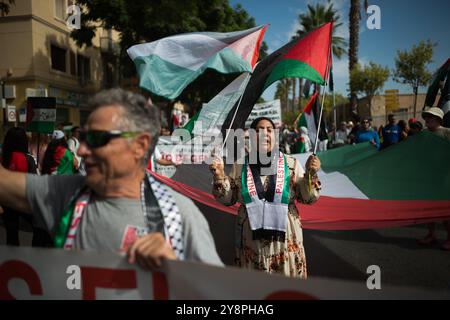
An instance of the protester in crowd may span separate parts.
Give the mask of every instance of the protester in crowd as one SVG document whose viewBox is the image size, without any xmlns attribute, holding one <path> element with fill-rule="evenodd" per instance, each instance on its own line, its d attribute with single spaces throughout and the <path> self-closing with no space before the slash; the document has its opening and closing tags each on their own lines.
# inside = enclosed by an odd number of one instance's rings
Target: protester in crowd
<svg viewBox="0 0 450 320">
<path fill-rule="evenodd" d="M 19 127 L 15 127 L 8 130 L 4 140 L 1 161 L 2 166 L 12 171 L 37 174 L 37 167 L 34 159 L 28 152 L 28 138 L 24 129 Z M 47 246 L 52 243 L 47 233 L 41 228 L 35 226 L 31 217 L 11 207 L 3 206 L 4 212 L 2 215 L 5 225 L 6 233 L 6 244 L 18 246 L 20 245 L 19 236 L 19 223 L 21 217 L 32 225 L 33 232 L 32 245 L 35 246 Z"/>
<path fill-rule="evenodd" d="M 348 134 L 349 140 L 350 138 L 350 143 L 357 143 L 356 140 L 356 135 L 359 130 L 360 130 L 361 126 L 360 118 L 359 115 L 355 114 L 354 117 L 356 123 L 354 126 L 352 121 L 351 126 L 351 128 Z"/>
<path fill-rule="evenodd" d="M 355 138 L 356 143 L 369 142 L 373 145 L 379 150 L 380 146 L 378 135 L 371 127 L 370 124 L 370 119 L 368 118 L 364 118 L 362 122 L 362 127 L 361 129 L 357 131 Z"/>
<path fill-rule="evenodd" d="M 158 165 L 165 166 L 177 166 L 181 164 L 175 160 L 177 160 L 178 159 L 167 158 L 169 157 L 164 158 L 158 147 L 159 146 L 155 146 L 154 151 L 152 156 L 149 160 L 147 164 L 147 169 L 151 171 L 156 171 L 156 169 Z"/>
<path fill-rule="evenodd" d="M 423 128 L 423 126 L 421 122 L 419 121 L 410 121 L 409 123 L 409 127 L 408 136 L 411 136 L 421 132 Z"/>
<path fill-rule="evenodd" d="M 77 160 L 69 149 L 63 132 L 59 130 L 55 130 L 52 135 L 52 139 L 47 148 L 44 157 L 42 172 L 42 174 L 61 175 L 71 175 L 76 173 L 76 169 L 78 166 Z"/>
<path fill-rule="evenodd" d="M 216 158 L 210 166 L 213 176 L 213 194 L 218 201 L 226 205 L 241 204 L 238 211 L 235 240 L 237 257 L 236 262 L 238 266 L 248 269 L 253 269 L 295 277 L 307 278 L 307 271 L 300 218 L 294 202 L 296 199 L 306 204 L 313 204 L 319 198 L 320 182 L 317 176 L 320 166 L 319 158 L 311 155 L 306 163 L 306 174 L 296 159 L 280 152 L 275 147 L 274 123 L 269 118 L 263 117 L 254 120 L 251 125 L 251 129 L 256 130 L 256 141 L 251 140 L 250 156 L 246 160 L 244 164 L 235 163 L 232 168 L 231 173 L 227 176 L 224 171 L 224 164 L 222 158 Z M 251 163 L 252 159 L 256 159 L 256 163 Z M 270 158 L 269 164 L 264 162 Z"/>
<path fill-rule="evenodd" d="M 299 128 L 296 127 L 294 130 L 295 135 L 294 138 L 293 154 L 304 153 L 305 151 L 304 139 L 302 139 L 302 134 Z"/>
<path fill-rule="evenodd" d="M 340 123 L 340 126 L 336 133 L 334 144 L 335 147 L 340 146 L 341 146 L 348 143 L 348 138 L 347 123 L 344 121 Z"/>
<path fill-rule="evenodd" d="M 42 166 L 45 153 L 49 142 L 48 135 L 34 132 L 31 135 L 31 140 L 29 144 L 29 151 L 30 153 L 33 157 L 34 158 L 37 165 L 37 169 L 39 173 L 42 172 Z"/>
<path fill-rule="evenodd" d="M 400 139 L 400 129 L 396 123 L 396 120 L 394 115 L 389 113 L 388 118 L 388 124 L 384 127 L 382 132 L 383 138 L 383 142 L 382 149 L 389 147 L 391 145 L 398 143 Z"/>
<path fill-rule="evenodd" d="M 170 136 L 171 134 L 170 129 L 167 127 L 162 127 L 161 132 L 161 136 Z"/>
<path fill-rule="evenodd" d="M 289 154 L 291 153 L 290 146 L 288 142 L 288 138 L 289 132 L 288 126 L 285 124 L 283 124 L 282 129 L 281 131 L 280 129 L 280 148 L 284 153 Z"/>
<path fill-rule="evenodd" d="M 56 247 L 68 249 L 106 251 L 116 252 L 127 251 L 129 263 L 137 263 L 144 269 L 155 269 L 161 266 L 162 260 L 169 259 L 192 260 L 221 265 L 208 224 L 196 206 L 190 200 L 157 181 L 145 169 L 148 159 L 152 154 L 160 131 L 159 116 L 156 108 L 148 106 L 146 99 L 140 95 L 119 89 L 101 91 L 91 99 L 88 105 L 92 112 L 87 120 L 86 131 L 81 132 L 78 154 L 85 159 L 85 163 L 87 175 L 57 176 L 37 176 L 11 172 L 0 166 L 0 205 L 6 205 L 22 211 L 32 213 L 33 217 L 44 222 L 55 242 Z"/>
<path fill-rule="evenodd" d="M 311 140 L 309 136 L 308 130 L 306 127 L 302 126 L 301 128 L 300 126 L 300 139 L 302 146 L 302 148 L 299 153 L 308 153 L 313 151 L 313 148 Z"/>
<path fill-rule="evenodd" d="M 347 135 L 348 135 L 352 132 L 354 125 L 353 121 L 348 121 L 347 124 Z"/>
<path fill-rule="evenodd" d="M 408 125 L 405 120 L 399 120 L 398 125 L 400 133 L 399 142 L 405 140 L 408 136 L 409 129 Z"/>
<path fill-rule="evenodd" d="M 384 129 L 383 125 L 379 125 L 381 126 L 377 129 L 379 130 L 377 131 L 380 142 L 380 145 L 384 144 L 383 143 L 383 129 Z"/>
<path fill-rule="evenodd" d="M 76 161 L 77 165 L 77 167 L 75 167 L 76 171 L 81 174 L 84 175 L 86 174 L 82 157 L 78 156 L 77 153 L 78 149 L 80 145 L 79 139 L 80 137 L 80 127 L 76 126 L 72 128 L 71 133 L 71 138 L 69 138 L 67 142 L 68 148 L 72 153 Z"/>
<path fill-rule="evenodd" d="M 296 138 L 297 138 L 297 134 L 295 131 L 293 126 L 290 126 L 287 140 L 290 152 L 290 153 L 294 153 Z"/>
<path fill-rule="evenodd" d="M 422 116 L 425 121 L 425 125 L 429 131 L 449 141 L 450 141 L 450 128 L 446 128 L 442 126 L 444 115 L 443 110 L 437 107 L 432 107 L 422 112 Z M 433 244 L 437 242 L 436 233 L 435 231 L 436 227 L 435 223 L 429 223 L 428 226 L 428 234 L 423 239 L 419 240 L 419 243 L 425 245 Z M 450 220 L 443 222 L 445 227 L 447 231 L 447 240 L 442 244 L 441 248 L 444 250 L 450 250 Z"/>
</svg>

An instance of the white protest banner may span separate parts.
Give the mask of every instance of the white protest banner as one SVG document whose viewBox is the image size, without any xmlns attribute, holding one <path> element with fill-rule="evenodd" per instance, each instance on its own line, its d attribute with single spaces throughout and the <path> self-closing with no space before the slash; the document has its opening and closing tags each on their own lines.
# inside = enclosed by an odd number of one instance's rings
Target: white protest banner
<svg viewBox="0 0 450 320">
<path fill-rule="evenodd" d="M 11 299 L 166 299 L 190 299 L 194 300 L 211 299 L 231 299 L 235 300 L 248 299 L 260 300 L 265 299 L 441 299 L 450 299 L 449 292 L 433 292 L 411 288 L 391 288 L 383 285 L 382 290 L 371 290 L 367 288 L 366 281 L 356 282 L 316 278 L 304 280 L 266 274 L 261 272 L 247 271 L 232 267 L 221 268 L 193 262 L 168 261 L 160 272 L 147 272 L 127 263 L 126 258 L 118 254 L 87 251 L 64 251 L 60 249 L 43 249 L 0 246 L 0 300 Z"/>
<path fill-rule="evenodd" d="M 274 122 L 275 126 L 277 127 L 281 126 L 282 121 L 281 120 L 281 108 L 280 99 L 271 101 L 253 105 L 254 106 L 251 113 L 247 119 L 245 125 L 246 128 L 249 128 L 253 120 L 259 117 L 266 117 L 270 119 Z"/>
</svg>

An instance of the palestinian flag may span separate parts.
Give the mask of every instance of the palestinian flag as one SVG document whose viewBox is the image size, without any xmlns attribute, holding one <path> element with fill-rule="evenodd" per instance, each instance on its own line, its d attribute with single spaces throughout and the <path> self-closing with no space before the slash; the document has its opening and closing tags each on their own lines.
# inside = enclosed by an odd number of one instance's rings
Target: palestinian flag
<svg viewBox="0 0 450 320">
<path fill-rule="evenodd" d="M 304 219 L 311 221 L 309 228 L 314 228 L 316 222 L 321 229 L 357 229 L 398 226 L 450 219 L 450 172 L 447 167 L 450 160 L 450 142 L 426 130 L 418 134 L 410 137 L 403 142 L 379 152 L 371 145 L 367 143 L 346 146 L 330 150 L 318 154 L 322 164 L 322 171 L 318 173 L 322 183 L 321 198 L 317 204 L 308 208 Z M 296 155 L 302 164 L 306 162 L 307 155 Z M 304 212 L 307 207 L 301 206 Z"/>
<path fill-rule="evenodd" d="M 212 133 L 213 131 L 218 133 L 234 104 L 238 101 L 245 89 L 249 76 L 247 72 L 240 75 L 219 93 L 207 103 L 203 105 L 201 110 L 195 114 L 183 128 L 184 129 L 188 130 L 191 136 L 201 136 L 208 132 Z"/>
<path fill-rule="evenodd" d="M 313 205 L 297 204 L 303 228 L 319 230 L 348 230 L 384 228 L 419 224 L 450 219 L 450 172 L 447 167 L 450 160 L 450 142 L 426 130 L 382 151 L 378 151 L 368 143 L 344 146 L 318 154 L 322 164 L 322 169 L 319 173 L 322 187 L 320 199 Z M 215 200 L 211 193 L 211 175 L 207 164 L 183 164 L 170 179 L 157 175 L 158 180 L 162 181 L 170 187 L 192 199 L 208 221 L 218 250 L 225 261 L 234 262 L 234 238 L 229 236 L 234 232 L 236 215 L 239 205 L 225 206 Z M 303 167 L 309 154 L 293 155 Z"/>
<path fill-rule="evenodd" d="M 265 89 L 277 80 L 288 77 L 294 77 L 303 78 L 322 85 L 325 83 L 327 68 L 327 62 L 331 62 L 331 45 L 332 23 L 330 22 L 309 33 L 302 38 L 294 40 L 274 52 L 260 62 L 256 67 L 244 92 L 235 120 L 230 127 L 232 118 L 237 107 L 237 102 L 229 114 L 222 128 L 222 133 L 224 137 L 226 129 L 231 128 L 231 129 L 244 128 L 245 122 L 250 114 L 253 107 Z"/>
<path fill-rule="evenodd" d="M 149 43 L 140 44 L 133 46 L 126 51 L 135 64 L 140 78 L 140 87 L 160 96 L 170 99 L 174 99 L 195 79 L 208 68 L 224 73 L 232 73 L 251 72 L 258 60 L 260 46 L 267 26 L 259 26 L 248 30 L 226 33 L 204 32 L 182 34 L 168 37 Z"/>
<path fill-rule="evenodd" d="M 319 93 L 315 92 L 301 114 L 297 122 L 297 128 L 306 127 L 308 130 L 308 135 L 310 138 L 312 144 L 314 144 L 316 139 L 318 125 L 319 121 L 320 111 L 320 102 Z M 320 127 L 319 140 L 321 141 L 329 138 L 326 132 L 326 126 L 324 122 L 324 117 L 322 117 L 322 122 Z"/>
</svg>

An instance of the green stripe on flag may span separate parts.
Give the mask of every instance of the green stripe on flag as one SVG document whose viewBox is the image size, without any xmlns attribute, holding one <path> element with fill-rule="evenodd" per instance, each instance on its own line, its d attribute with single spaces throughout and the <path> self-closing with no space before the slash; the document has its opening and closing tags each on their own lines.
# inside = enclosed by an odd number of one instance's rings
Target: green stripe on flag
<svg viewBox="0 0 450 320">
<path fill-rule="evenodd" d="M 250 72 L 252 68 L 249 62 L 245 61 L 229 48 L 225 48 L 209 58 L 208 61 L 197 70 L 193 70 L 181 67 L 165 60 L 156 55 L 145 56 L 141 56 L 134 59 L 135 65 L 140 78 L 140 87 L 160 96 L 165 97 L 169 99 L 173 99 L 180 95 L 183 90 L 194 80 L 208 68 L 213 69 L 223 74 L 231 73 Z"/>
<path fill-rule="evenodd" d="M 365 143 L 333 149 L 319 154 L 324 172 L 337 171 L 347 176 L 357 188 L 361 190 L 368 198 L 375 200 L 450 200 L 450 172 L 447 167 L 450 162 L 450 142 L 424 129 L 421 133 L 409 137 L 404 141 L 379 152 L 373 146 Z"/>
<path fill-rule="evenodd" d="M 199 111 L 189 120 L 183 128 L 183 129 L 188 130 L 192 137 L 193 128 L 194 130 L 195 123 L 197 120 L 200 114 L 200 111 Z"/>
<path fill-rule="evenodd" d="M 292 59 L 286 59 L 281 61 L 276 65 L 267 79 L 264 88 L 266 88 L 276 81 L 283 78 L 298 77 L 304 78 L 317 83 L 323 85 L 325 82 L 321 75 L 313 68 L 309 65 L 301 61 Z"/>
</svg>

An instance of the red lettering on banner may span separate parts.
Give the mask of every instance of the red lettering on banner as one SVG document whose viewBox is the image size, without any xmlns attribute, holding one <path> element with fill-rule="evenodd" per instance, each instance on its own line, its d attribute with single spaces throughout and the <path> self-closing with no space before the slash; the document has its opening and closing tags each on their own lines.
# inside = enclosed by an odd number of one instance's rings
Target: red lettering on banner
<svg viewBox="0 0 450 320">
<path fill-rule="evenodd" d="M 167 282 L 164 273 L 158 272 L 153 272 L 152 274 L 153 286 L 153 296 L 154 300 L 168 300 L 169 298 L 169 294 Z"/>
<path fill-rule="evenodd" d="M 96 299 L 95 288 L 117 289 L 137 289 L 136 270 L 109 269 L 105 268 L 85 267 L 81 267 L 82 281 L 82 286 L 83 290 L 82 299 L 87 300 L 92 300 Z"/>
<path fill-rule="evenodd" d="M 8 284 L 10 280 L 16 278 L 24 280 L 27 284 L 32 295 L 43 295 L 43 291 L 39 276 L 37 272 L 29 265 L 24 262 L 16 260 L 11 260 L 3 263 L 0 267 L 0 300 L 13 300 L 16 298 L 11 295 L 8 288 Z"/>
<path fill-rule="evenodd" d="M 270 294 L 263 299 L 267 300 L 318 300 L 318 298 L 309 294 L 303 292 L 297 291 L 284 290 L 282 291 L 277 291 L 273 293 Z"/>
</svg>

